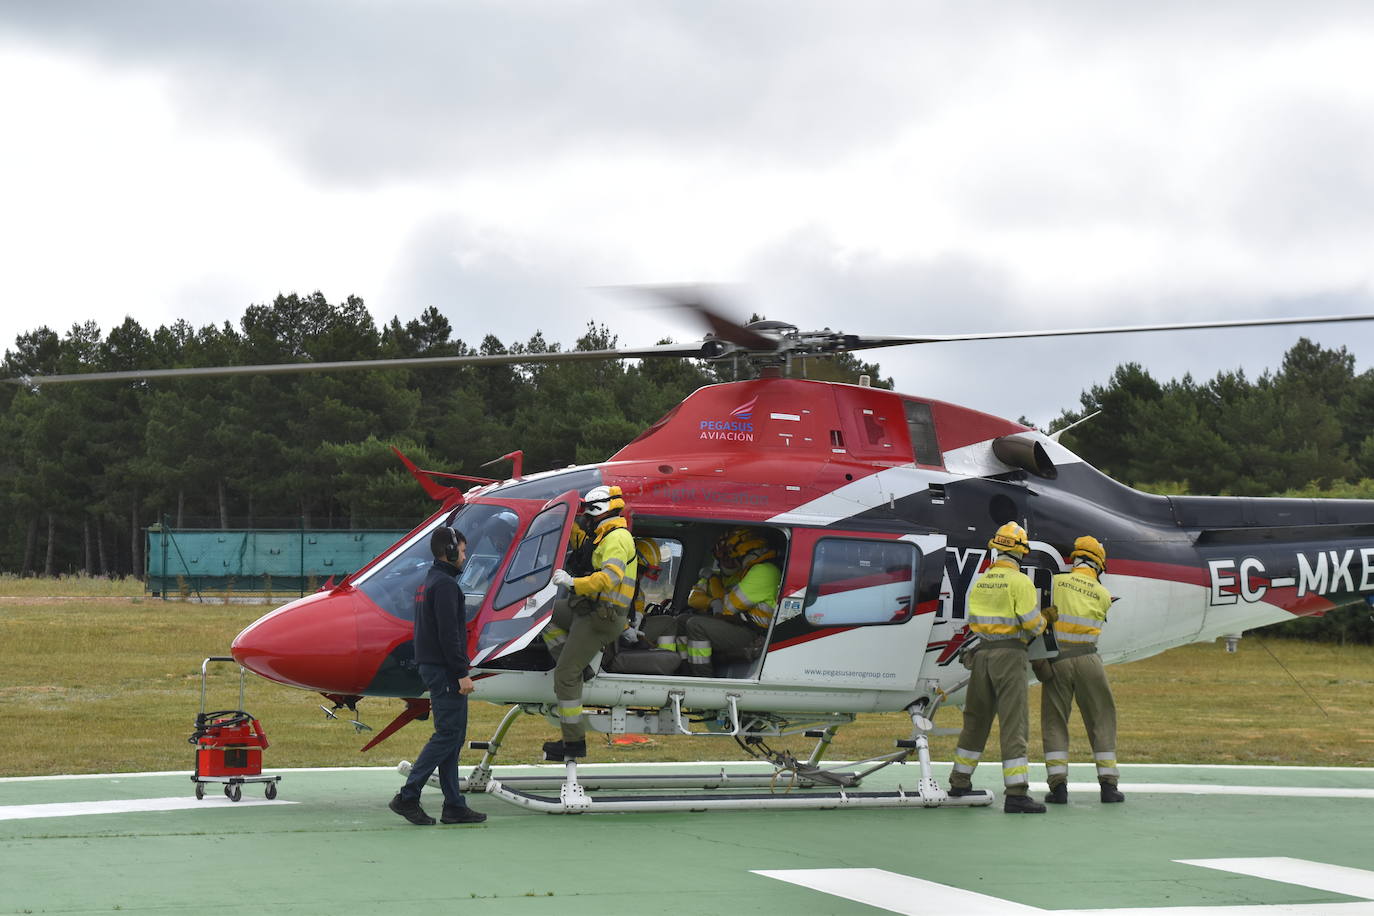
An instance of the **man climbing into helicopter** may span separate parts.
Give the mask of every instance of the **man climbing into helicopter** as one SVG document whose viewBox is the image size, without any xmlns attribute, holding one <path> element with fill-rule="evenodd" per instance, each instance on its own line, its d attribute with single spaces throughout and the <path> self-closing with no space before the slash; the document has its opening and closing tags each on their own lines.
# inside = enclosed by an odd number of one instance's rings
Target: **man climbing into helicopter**
<svg viewBox="0 0 1374 916">
<path fill-rule="evenodd" d="M 994 562 L 969 591 L 967 601 L 969 629 L 981 639 L 973 653 L 963 715 L 963 726 L 955 752 L 949 795 L 958 796 L 973 794 L 971 778 L 986 743 L 995 716 L 999 726 L 1005 794 L 1004 811 L 1008 813 L 1044 813 L 1047 808 L 1029 797 L 1027 644 L 1046 629 L 1046 618 L 1039 613 L 1037 591 L 1031 580 L 1020 570 L 1019 559 L 1030 553 L 1026 530 L 1015 522 L 1007 522 L 998 529 L 988 544 Z"/>
<path fill-rule="evenodd" d="M 777 597 L 781 581 L 781 570 L 774 560 L 778 555 L 760 531 L 738 526 L 726 532 L 718 541 L 714 551 L 718 568 L 703 576 L 690 592 L 688 603 L 693 612 L 679 618 L 677 641 L 680 647 L 685 647 L 688 674 L 700 676 L 715 675 L 716 657 L 721 653 L 736 653 L 751 650 L 765 638 L 777 609 Z"/>
<path fill-rule="evenodd" d="M 1074 561 L 1071 571 L 1053 577 L 1053 604 L 1058 614 L 1053 627 L 1060 651 L 1055 658 L 1036 661 L 1037 677 L 1042 678 L 1041 727 L 1049 791 L 1044 801 L 1055 804 L 1067 804 L 1068 720 L 1076 697 L 1096 763 L 1101 803 L 1123 802 L 1116 760 L 1116 709 L 1097 643 L 1113 599 L 1099 580 L 1106 567 L 1105 547 L 1092 535 L 1077 538 L 1069 558 Z"/>
<path fill-rule="evenodd" d="M 560 719 L 562 738 L 542 745 L 547 759 L 557 761 L 586 756 L 585 727 L 581 702 L 585 668 L 599 652 L 618 637 L 625 628 L 636 587 L 637 567 L 634 540 L 622 513 L 626 505 L 619 487 L 595 486 L 582 500 L 579 523 L 593 544 L 590 574 L 574 577 L 566 568 L 554 571 L 553 583 L 569 591 L 568 600 L 559 600 L 543 636 L 557 660 L 554 670 L 554 687 Z"/>
</svg>

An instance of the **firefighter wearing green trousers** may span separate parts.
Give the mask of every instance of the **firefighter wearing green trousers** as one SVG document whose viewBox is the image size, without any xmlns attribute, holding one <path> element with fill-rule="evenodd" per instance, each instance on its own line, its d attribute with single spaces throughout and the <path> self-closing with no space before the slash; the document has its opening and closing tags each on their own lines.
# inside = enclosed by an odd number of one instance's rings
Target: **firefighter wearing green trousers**
<svg viewBox="0 0 1374 916">
<path fill-rule="evenodd" d="M 995 716 L 999 726 L 1005 795 L 1005 813 L 1044 813 L 1047 808 L 1029 797 L 1028 722 L 1028 678 L 1027 643 L 1045 630 L 1047 623 L 1037 608 L 1038 596 L 1032 581 L 1019 569 L 1019 559 L 1029 553 L 1028 535 L 1018 523 L 1009 522 L 1001 526 L 988 544 L 994 560 L 984 575 L 971 587 L 967 600 L 969 629 L 981 639 L 972 654 L 971 675 L 966 694 L 963 726 L 954 755 L 949 794 L 955 796 L 972 795 L 972 776 L 984 749 Z"/>
<path fill-rule="evenodd" d="M 593 531 L 592 574 L 575 578 L 563 568 L 554 572 L 553 583 L 572 591 L 567 609 L 559 608 L 542 636 L 555 653 L 554 688 L 561 728 L 561 739 L 543 744 L 546 759 L 557 761 L 586 756 L 586 748 L 582 701 L 583 672 L 592 659 L 624 631 L 635 593 L 637 570 L 634 540 L 622 515 L 625 504 L 619 487 L 596 486 L 583 500 L 582 511 Z"/>
<path fill-rule="evenodd" d="M 1075 562 L 1070 572 L 1054 576 L 1052 596 L 1058 615 L 1053 628 L 1061 650 L 1056 658 L 1040 662 L 1042 679 L 1041 728 L 1049 792 L 1045 797 L 1046 803 L 1067 804 L 1068 722 L 1075 698 L 1083 719 L 1096 764 L 1101 803 L 1124 802 L 1124 796 L 1118 789 L 1119 777 L 1116 760 L 1116 708 L 1097 644 L 1113 598 L 1099 580 L 1106 567 L 1105 547 L 1094 537 L 1085 536 L 1076 539 L 1070 558 Z"/>
</svg>

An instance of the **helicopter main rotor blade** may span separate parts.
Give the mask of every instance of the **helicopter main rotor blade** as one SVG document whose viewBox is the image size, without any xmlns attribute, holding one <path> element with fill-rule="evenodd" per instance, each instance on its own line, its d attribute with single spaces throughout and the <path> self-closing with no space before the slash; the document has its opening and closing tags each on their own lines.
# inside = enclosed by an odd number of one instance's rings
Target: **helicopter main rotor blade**
<svg viewBox="0 0 1374 916">
<path fill-rule="evenodd" d="M 634 358 L 676 357 L 705 358 L 709 355 L 701 342 L 624 349 L 538 353 L 477 355 L 296 363 L 97 372 L 8 378 L 3 381 L 25 385 L 41 385 L 82 382 L 295 374 L 373 369 L 409 369 L 442 367 L 574 362 L 579 361 Z"/>
<path fill-rule="evenodd" d="M 687 311 L 695 315 L 707 328 L 711 337 L 730 343 L 752 352 L 767 352 L 779 349 L 779 340 L 759 333 L 724 315 L 714 300 L 719 300 L 719 293 L 701 285 L 681 285 L 631 286 L 610 288 L 638 295 L 646 294 L 660 300 L 663 306 Z"/>
<path fill-rule="evenodd" d="M 968 334 L 912 336 L 853 336 L 846 349 L 853 350 L 927 343 L 1091 335 L 1203 329 L 1219 329 L 1245 327 L 1366 321 L 1374 320 L 1374 314 L 1356 314 L 1352 315 L 1339 315 L 1238 320 L 1070 329 L 1016 331 L 991 331 Z"/>
</svg>

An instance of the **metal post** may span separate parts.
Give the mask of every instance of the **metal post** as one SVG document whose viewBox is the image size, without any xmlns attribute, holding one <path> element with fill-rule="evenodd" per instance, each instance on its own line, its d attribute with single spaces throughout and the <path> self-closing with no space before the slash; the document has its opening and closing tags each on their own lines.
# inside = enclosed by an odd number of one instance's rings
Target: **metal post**
<svg viewBox="0 0 1374 916">
<path fill-rule="evenodd" d="M 167 588 L 168 556 L 168 524 L 165 512 L 162 519 L 162 529 L 160 533 L 161 537 L 162 557 L 161 599 L 165 602 L 167 600 L 166 593 Z"/>
</svg>

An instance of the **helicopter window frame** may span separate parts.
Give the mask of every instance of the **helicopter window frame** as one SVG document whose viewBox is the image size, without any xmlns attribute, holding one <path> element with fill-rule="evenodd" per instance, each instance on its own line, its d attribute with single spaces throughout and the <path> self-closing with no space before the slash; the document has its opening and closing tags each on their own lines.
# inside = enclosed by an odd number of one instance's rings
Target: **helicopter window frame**
<svg viewBox="0 0 1374 916">
<path fill-rule="evenodd" d="M 916 615 L 917 593 L 922 555 L 917 545 L 905 540 L 829 536 L 818 539 L 814 545 L 803 605 L 803 618 L 811 628 L 829 627 L 888 626 L 905 624 Z M 890 582 L 875 581 L 868 584 L 858 584 L 851 590 L 855 592 L 884 588 L 904 609 L 895 614 L 888 612 L 885 617 L 866 616 L 868 607 L 883 607 L 883 603 L 873 601 L 874 595 L 864 595 L 851 610 L 842 607 L 836 608 L 837 601 L 826 600 L 826 614 L 817 618 L 813 609 L 820 601 L 832 597 L 823 593 L 825 586 L 846 582 L 859 583 L 882 576 L 890 576 L 905 564 L 891 562 L 898 550 L 906 554 L 910 579 L 896 579 Z M 859 563 L 850 564 L 826 556 L 827 548 L 835 548 L 844 546 Z M 859 575 L 853 573 L 866 568 L 876 560 L 884 560 L 880 553 L 888 553 L 889 557 L 876 572 Z M 865 558 L 862 552 L 865 546 L 875 548 L 877 555 Z M 838 610 L 842 616 L 832 616 Z M 905 585 L 904 589 L 891 586 Z"/>
<path fill-rule="evenodd" d="M 524 536 L 513 552 L 501 585 L 492 603 L 494 608 L 504 608 L 523 600 L 546 586 L 562 557 L 562 535 L 568 512 L 567 505 L 559 504 L 541 511 L 529 525 Z"/>
</svg>

